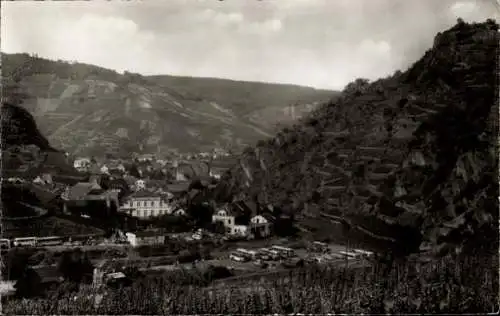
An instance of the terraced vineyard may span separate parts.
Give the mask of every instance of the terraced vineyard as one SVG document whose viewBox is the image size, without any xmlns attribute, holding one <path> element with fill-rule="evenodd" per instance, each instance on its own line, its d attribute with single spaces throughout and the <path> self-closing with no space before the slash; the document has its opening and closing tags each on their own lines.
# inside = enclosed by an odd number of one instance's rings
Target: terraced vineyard
<svg viewBox="0 0 500 316">
<path fill-rule="evenodd" d="M 496 143 L 498 131 L 498 114 L 494 107 L 496 96 L 495 73 L 498 49 L 498 27 L 492 20 L 481 24 L 467 24 L 462 22 L 437 37 L 433 47 L 418 61 L 405 72 L 398 71 L 390 77 L 371 82 L 360 78 L 347 86 L 340 98 L 321 107 L 292 128 L 284 129 L 273 138 L 245 151 L 238 166 L 226 174 L 218 191 L 219 196 L 243 195 L 246 199 L 254 199 L 263 205 L 269 203 L 279 206 L 287 213 L 302 214 L 307 208 L 308 217 L 326 218 L 332 214 L 342 220 L 345 228 L 357 230 L 367 240 L 393 240 L 398 251 L 415 252 L 422 243 L 444 246 L 478 242 L 473 235 L 494 242 L 498 233 L 494 224 L 498 219 L 498 201 L 486 197 L 498 194 Z"/>
</svg>

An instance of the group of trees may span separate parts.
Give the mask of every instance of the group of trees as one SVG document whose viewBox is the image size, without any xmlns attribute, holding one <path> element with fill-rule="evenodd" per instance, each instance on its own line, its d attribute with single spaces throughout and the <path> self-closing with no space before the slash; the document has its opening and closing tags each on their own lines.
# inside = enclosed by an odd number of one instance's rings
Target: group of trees
<svg viewBox="0 0 500 316">
<path fill-rule="evenodd" d="M 40 250 L 29 248 L 13 248 L 6 255 L 7 261 L 2 270 L 2 274 L 11 280 L 15 280 L 16 297 L 33 297 L 50 295 L 44 287 L 39 283 L 40 279 L 36 272 L 32 267 L 41 264 L 46 265 L 52 263 L 56 263 L 57 267 L 57 272 L 63 277 L 64 281 L 62 285 L 56 287 L 56 292 L 63 287 L 67 291 L 71 290 L 72 292 L 77 291 L 80 284 L 92 282 L 93 266 L 87 254 L 79 249 L 64 252 L 57 257 L 46 250 Z"/>
</svg>

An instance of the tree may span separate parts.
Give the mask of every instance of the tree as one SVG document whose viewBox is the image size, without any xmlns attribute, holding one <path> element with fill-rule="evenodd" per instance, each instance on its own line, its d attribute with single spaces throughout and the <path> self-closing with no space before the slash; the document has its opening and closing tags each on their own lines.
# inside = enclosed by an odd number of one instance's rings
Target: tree
<svg viewBox="0 0 500 316">
<path fill-rule="evenodd" d="M 90 276 L 91 276 L 94 268 L 87 255 L 87 254 L 82 252 L 80 248 L 78 248 L 73 251 L 67 251 L 63 253 L 59 262 L 58 267 L 59 271 L 63 274 L 64 278 L 70 281 L 78 284 L 84 281 L 88 281 Z"/>
<path fill-rule="evenodd" d="M 141 177 L 138 167 L 136 162 L 135 162 L 131 164 L 127 171 L 128 171 L 129 174 L 134 177 L 139 178 Z"/>
<path fill-rule="evenodd" d="M 211 231 L 217 234 L 225 234 L 226 230 L 225 226 L 224 225 L 221 221 L 215 221 L 211 226 Z"/>
<path fill-rule="evenodd" d="M 4 264 L 2 268 L 2 275 L 4 279 L 9 280 L 16 280 L 20 278 L 23 274 L 28 266 L 29 258 L 35 254 L 37 250 L 33 249 L 13 248 L 8 251 L 7 255 L 3 255 L 2 257 Z"/>
<path fill-rule="evenodd" d="M 212 216 L 213 212 L 212 208 L 208 205 L 202 204 L 192 204 L 188 207 L 187 212 L 192 219 L 194 220 L 196 227 L 204 227 L 212 221 Z"/>
<path fill-rule="evenodd" d="M 205 186 L 204 186 L 199 178 L 194 178 L 190 183 L 189 188 L 188 186 L 188 191 L 195 190 L 201 190 L 205 189 Z"/>
</svg>

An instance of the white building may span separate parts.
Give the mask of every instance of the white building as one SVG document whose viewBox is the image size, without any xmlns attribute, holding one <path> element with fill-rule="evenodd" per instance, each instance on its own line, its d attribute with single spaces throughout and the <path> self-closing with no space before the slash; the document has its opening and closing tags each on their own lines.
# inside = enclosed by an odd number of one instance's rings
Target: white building
<svg viewBox="0 0 500 316">
<path fill-rule="evenodd" d="M 271 235 L 271 228 L 273 220 L 274 219 L 270 216 L 264 215 L 257 215 L 253 217 L 252 217 L 250 221 L 250 225 L 251 233 L 256 237 L 267 237 Z"/>
<path fill-rule="evenodd" d="M 33 181 L 33 183 L 41 185 L 49 185 L 53 183 L 52 176 L 52 175 L 48 173 L 44 173 L 36 177 Z"/>
<path fill-rule="evenodd" d="M 219 221 L 222 222 L 225 227 L 231 229 L 235 224 L 235 218 L 234 214 L 231 213 L 227 207 L 223 207 L 218 210 L 214 213 L 212 217 L 212 221 L 215 222 Z"/>
<path fill-rule="evenodd" d="M 160 232 L 156 231 L 140 231 L 135 233 L 127 232 L 126 235 L 128 242 L 134 247 L 145 245 L 160 245 L 165 243 L 165 235 Z"/>
<path fill-rule="evenodd" d="M 247 225 L 233 225 L 231 228 L 230 234 L 234 236 L 244 237 L 248 237 L 251 236 L 251 231 L 249 226 Z"/>
<path fill-rule="evenodd" d="M 79 171 L 87 171 L 91 164 L 91 160 L 88 158 L 80 158 L 75 160 L 73 164 L 74 168 L 78 170 Z"/>
<path fill-rule="evenodd" d="M 172 204 L 167 199 L 162 196 L 158 194 L 142 190 L 134 193 L 126 199 L 125 203 L 120 207 L 120 211 L 128 214 L 135 217 L 143 218 L 154 217 L 172 213 Z"/>
<path fill-rule="evenodd" d="M 109 168 L 105 165 L 103 165 L 100 169 L 101 173 L 106 174 L 110 173 L 109 172 Z"/>
<path fill-rule="evenodd" d="M 175 210 L 173 213 L 174 215 L 179 216 L 184 216 L 186 215 L 186 211 L 183 209 L 182 208 Z"/>
<path fill-rule="evenodd" d="M 146 188 L 146 184 L 144 180 L 140 179 L 135 182 L 135 189 L 139 191 L 140 190 L 144 190 Z"/>
<path fill-rule="evenodd" d="M 272 217 L 266 214 L 256 215 L 252 217 L 246 216 L 238 212 L 232 211 L 229 207 L 225 206 L 216 211 L 212 216 L 212 220 L 214 223 L 218 221 L 222 223 L 226 229 L 227 233 L 231 235 L 254 238 L 259 237 L 267 237 L 271 235 L 271 230 L 273 219 Z"/>
<path fill-rule="evenodd" d="M 212 170 L 211 169 L 209 174 L 211 178 L 212 177 L 218 180 L 221 178 L 221 175 L 218 173 Z"/>
</svg>

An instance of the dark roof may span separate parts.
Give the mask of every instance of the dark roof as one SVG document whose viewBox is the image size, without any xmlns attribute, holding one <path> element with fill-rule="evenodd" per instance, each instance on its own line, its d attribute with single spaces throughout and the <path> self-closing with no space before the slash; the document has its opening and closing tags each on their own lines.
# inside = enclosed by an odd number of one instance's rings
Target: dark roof
<svg viewBox="0 0 500 316">
<path fill-rule="evenodd" d="M 99 184 L 100 183 L 102 179 L 102 175 L 98 175 L 94 174 L 90 176 L 88 181 L 91 182 L 95 181 L 95 182 Z"/>
<path fill-rule="evenodd" d="M 252 216 L 257 214 L 257 205 L 254 203 L 250 201 L 239 201 L 232 204 L 232 208 L 237 212 L 244 214 L 252 215 Z"/>
<path fill-rule="evenodd" d="M 142 231 L 130 232 L 136 235 L 136 237 L 146 237 L 161 236 L 165 235 L 165 232 L 161 230 L 146 230 Z"/>
<path fill-rule="evenodd" d="M 63 276 L 62 274 L 58 269 L 56 265 L 53 265 L 49 266 L 35 266 L 30 268 L 40 277 L 40 279 L 41 283 L 62 282 L 63 280 Z"/>
<path fill-rule="evenodd" d="M 250 211 L 252 215 L 257 215 L 259 211 L 259 208 L 257 203 L 251 200 L 247 200 L 242 202 L 241 202 L 245 208 L 246 208 Z"/>
<path fill-rule="evenodd" d="M 69 189 L 69 193 L 67 199 L 70 200 L 76 200 L 85 198 L 91 191 L 95 189 L 95 184 L 87 182 L 81 182 L 74 185 L 74 186 Z"/>
<path fill-rule="evenodd" d="M 92 165 L 91 165 L 89 169 L 89 173 L 94 174 L 100 174 L 101 172 L 101 171 L 98 165 L 94 164 Z"/>
<path fill-rule="evenodd" d="M 230 216 L 234 216 L 235 220 L 235 224 L 239 225 L 243 225 L 248 224 L 251 214 L 239 205 L 235 203 L 231 204 L 225 205 L 222 208 L 226 210 Z"/>
<path fill-rule="evenodd" d="M 135 184 L 135 183 L 138 179 L 133 176 L 127 175 L 122 178 L 127 182 L 127 184 L 131 185 Z"/>
<path fill-rule="evenodd" d="M 194 189 L 192 189 L 192 190 L 188 192 L 188 196 L 190 200 L 192 200 L 196 198 L 201 192 L 201 191 Z"/>
<path fill-rule="evenodd" d="M 234 166 L 238 163 L 238 159 L 234 157 L 222 157 L 224 158 L 213 159 L 215 160 L 211 161 L 211 166 L 215 168 L 224 168 L 228 169 Z"/>
<path fill-rule="evenodd" d="M 189 187 L 190 183 L 189 181 L 184 181 L 182 182 L 178 182 L 170 184 L 167 184 L 167 190 L 173 193 L 181 193 L 187 191 Z"/>
<path fill-rule="evenodd" d="M 226 172 L 226 171 L 230 169 L 229 167 L 212 166 L 211 168 L 210 168 L 212 172 L 222 174 Z"/>
<path fill-rule="evenodd" d="M 30 191 L 34 194 L 35 194 L 38 199 L 43 203 L 47 203 L 51 201 L 52 201 L 58 197 L 57 194 L 51 191 L 39 186 L 35 184 L 31 184 L 29 187 Z"/>
<path fill-rule="evenodd" d="M 260 215 L 265 218 L 268 222 L 274 222 L 276 219 L 272 214 L 268 213 L 264 213 L 260 214 L 257 215 Z"/>
<path fill-rule="evenodd" d="M 132 198 L 160 198 L 161 196 L 160 194 L 146 190 L 140 190 L 136 192 L 135 192 L 128 197 Z"/>
</svg>

